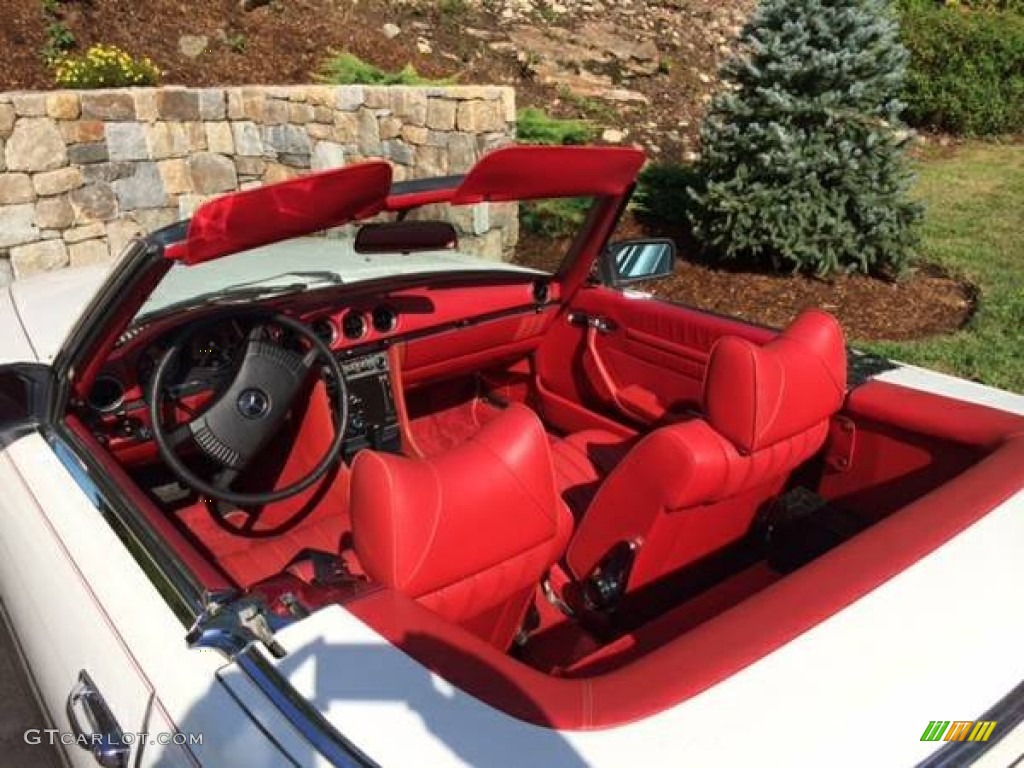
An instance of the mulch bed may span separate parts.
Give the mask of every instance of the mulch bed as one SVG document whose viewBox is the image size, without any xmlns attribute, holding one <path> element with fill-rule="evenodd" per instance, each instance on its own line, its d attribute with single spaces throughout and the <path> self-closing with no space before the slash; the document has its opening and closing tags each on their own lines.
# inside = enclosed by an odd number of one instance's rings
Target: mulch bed
<svg viewBox="0 0 1024 768">
<path fill-rule="evenodd" d="M 802 275 L 773 274 L 749 270 L 736 265 L 725 268 L 704 264 L 686 256 L 695 250 L 684 234 L 642 224 L 627 213 L 612 240 L 651 236 L 675 236 L 680 256 L 673 277 L 633 286 L 660 298 L 774 327 L 784 327 L 804 308 L 817 307 L 834 314 L 842 323 L 848 338 L 863 341 L 903 341 L 950 333 L 963 326 L 971 317 L 976 307 L 977 289 L 970 283 L 954 278 L 933 265 L 919 265 L 899 280 L 887 280 L 855 274 L 824 280 Z M 556 272 L 568 247 L 568 240 L 546 240 L 521 229 L 518 253 L 533 267 Z"/>
<path fill-rule="evenodd" d="M 902 280 L 893 282 L 859 275 L 843 276 L 828 282 L 804 276 L 783 276 L 722 270 L 680 259 L 674 276 L 651 285 L 646 288 L 659 297 L 775 327 L 785 326 L 801 309 L 817 306 L 839 317 L 849 338 L 860 340 L 908 340 L 951 332 L 964 324 L 973 313 L 975 292 L 972 286 L 951 278 L 932 267 L 922 267 Z"/>
</svg>

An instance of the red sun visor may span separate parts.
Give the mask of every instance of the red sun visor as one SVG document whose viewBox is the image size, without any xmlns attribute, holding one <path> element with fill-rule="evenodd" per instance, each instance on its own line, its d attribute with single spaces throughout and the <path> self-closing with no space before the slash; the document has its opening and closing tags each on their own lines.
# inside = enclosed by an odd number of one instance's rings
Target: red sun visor
<svg viewBox="0 0 1024 768">
<path fill-rule="evenodd" d="M 485 201 L 505 201 L 549 198 L 619 196 L 630 188 L 645 160 L 643 150 L 627 148 L 572 146 L 510 146 L 492 152 L 481 159 L 469 172 L 454 194 L 450 204 L 457 205 L 472 204 Z"/>
<path fill-rule="evenodd" d="M 198 264 L 252 248 L 319 231 L 374 215 L 382 210 L 391 185 L 391 167 L 385 161 L 372 161 L 302 177 L 279 183 L 223 196 L 203 204 L 192 217 L 186 240 L 167 248 L 166 257 L 190 265 Z"/>
</svg>

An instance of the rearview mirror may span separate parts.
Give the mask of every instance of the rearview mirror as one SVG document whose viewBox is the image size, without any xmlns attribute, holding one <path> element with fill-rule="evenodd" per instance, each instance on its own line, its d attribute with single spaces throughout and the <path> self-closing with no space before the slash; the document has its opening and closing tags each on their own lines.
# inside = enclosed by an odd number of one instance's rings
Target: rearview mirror
<svg viewBox="0 0 1024 768">
<path fill-rule="evenodd" d="M 456 248 L 458 240 L 457 232 L 451 223 L 440 221 L 402 221 L 398 222 L 375 223 L 363 225 L 356 234 L 354 245 L 355 252 L 363 254 L 386 253 L 407 253 L 427 251 L 452 250 Z"/>
<path fill-rule="evenodd" d="M 668 276 L 673 273 L 676 253 L 674 241 L 667 239 L 635 239 L 612 244 L 607 247 L 604 260 L 606 282 L 616 286 L 634 282 L 650 280 Z"/>
</svg>

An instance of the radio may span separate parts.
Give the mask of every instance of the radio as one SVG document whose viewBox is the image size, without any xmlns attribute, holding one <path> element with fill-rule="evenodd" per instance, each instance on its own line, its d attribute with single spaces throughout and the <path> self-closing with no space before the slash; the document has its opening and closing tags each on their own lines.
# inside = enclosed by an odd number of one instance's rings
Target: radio
<svg viewBox="0 0 1024 768">
<path fill-rule="evenodd" d="M 367 447 L 390 452 L 400 452 L 400 433 L 387 353 L 377 352 L 339 362 L 345 377 L 348 401 L 348 421 L 346 432 L 344 452 L 346 461 L 358 451 Z"/>
</svg>

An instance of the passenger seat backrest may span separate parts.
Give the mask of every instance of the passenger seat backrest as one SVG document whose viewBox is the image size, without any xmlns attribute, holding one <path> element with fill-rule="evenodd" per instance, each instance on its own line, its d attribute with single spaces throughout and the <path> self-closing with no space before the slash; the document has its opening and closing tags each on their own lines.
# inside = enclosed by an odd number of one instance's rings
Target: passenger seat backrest
<svg viewBox="0 0 1024 768">
<path fill-rule="evenodd" d="M 846 388 L 845 342 L 838 322 L 828 313 L 812 310 L 802 313 L 782 334 L 762 346 L 736 337 L 721 337 L 711 352 L 704 388 L 704 418 L 656 429 L 637 444 L 605 480 L 581 520 L 567 554 L 567 565 L 577 579 L 586 579 L 614 546 L 624 540 L 637 546 L 629 587 L 634 589 L 693 562 L 743 537 L 760 507 L 782 489 L 791 472 L 818 452 L 826 439 L 829 419 L 841 408 Z"/>
<path fill-rule="evenodd" d="M 712 349 L 703 388 L 703 412 L 708 423 L 742 453 L 750 454 L 793 437 L 827 419 L 841 407 L 846 388 L 846 350 L 842 330 L 835 318 L 820 310 L 806 310 L 777 338 L 761 346 L 733 336 L 722 337 Z"/>
<path fill-rule="evenodd" d="M 354 549 L 365 572 L 374 580 L 406 594 L 499 647 L 506 649 L 518 630 L 535 589 L 544 573 L 563 554 L 572 526 L 572 517 L 556 491 L 547 436 L 537 416 L 525 406 L 514 404 L 486 425 L 465 444 L 431 458 L 413 459 L 366 450 L 358 453 L 352 468 L 351 511 Z"/>
</svg>

